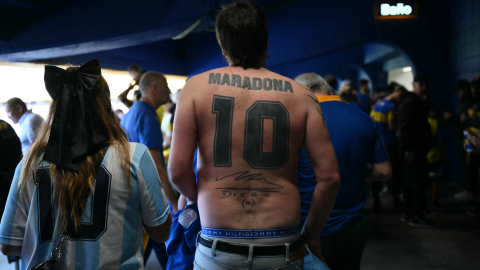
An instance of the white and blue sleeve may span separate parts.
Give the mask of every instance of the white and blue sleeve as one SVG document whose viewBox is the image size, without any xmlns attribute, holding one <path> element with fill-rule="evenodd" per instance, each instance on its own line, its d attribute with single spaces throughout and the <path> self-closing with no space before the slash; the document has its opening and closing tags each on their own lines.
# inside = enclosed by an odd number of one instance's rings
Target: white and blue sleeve
<svg viewBox="0 0 480 270">
<path fill-rule="evenodd" d="M 146 226 L 153 227 L 163 224 L 167 219 L 169 215 L 169 207 L 155 165 L 153 159 L 148 151 L 146 150 L 140 160 L 138 173 L 137 174 L 139 189 L 143 222 Z"/>
<path fill-rule="evenodd" d="M 23 160 L 17 166 L 11 186 L 2 219 L 0 225 L 0 244 L 16 246 L 22 246 L 24 237 L 25 230 L 28 214 L 25 206 L 22 199 L 19 196 L 18 185 L 21 172 L 22 168 Z"/>
</svg>

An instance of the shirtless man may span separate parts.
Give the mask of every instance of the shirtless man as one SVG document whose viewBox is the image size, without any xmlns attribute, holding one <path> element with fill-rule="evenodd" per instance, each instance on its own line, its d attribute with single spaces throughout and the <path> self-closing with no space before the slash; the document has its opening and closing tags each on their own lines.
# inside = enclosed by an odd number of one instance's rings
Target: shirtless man
<svg viewBox="0 0 480 270">
<path fill-rule="evenodd" d="M 202 228 L 195 259 L 195 269 L 218 269 L 229 268 L 267 269 L 279 267 L 283 269 L 302 269 L 302 251 L 300 237 L 314 255 L 321 258 L 320 233 L 327 220 L 334 203 L 340 183 L 337 162 L 320 106 L 310 90 L 292 80 L 265 69 L 266 52 L 268 47 L 268 27 L 266 17 L 262 10 L 252 2 L 243 0 L 225 5 L 216 20 L 217 39 L 230 66 L 211 71 L 192 77 L 184 87 L 179 97 L 168 169 L 171 181 L 189 201 L 198 203 Z M 300 220 L 300 198 L 296 177 L 298 158 L 304 144 L 318 180 L 312 201 L 312 206 L 303 230 L 298 227 Z M 197 144 L 199 149 L 197 166 L 198 186 L 196 185 L 192 162 Z"/>
</svg>

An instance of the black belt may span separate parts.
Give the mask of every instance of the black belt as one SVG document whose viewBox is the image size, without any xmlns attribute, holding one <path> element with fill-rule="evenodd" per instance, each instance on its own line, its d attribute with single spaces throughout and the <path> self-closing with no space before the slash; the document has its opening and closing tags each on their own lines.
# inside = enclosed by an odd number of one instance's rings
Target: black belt
<svg viewBox="0 0 480 270">
<path fill-rule="evenodd" d="M 286 255 L 287 249 L 286 245 L 276 245 L 272 246 L 253 246 L 253 256 L 267 256 Z M 232 253 L 240 254 L 249 256 L 249 246 L 243 246 L 231 244 L 224 242 L 218 241 L 216 245 L 215 250 Z M 201 235 L 198 239 L 198 242 L 206 247 L 211 248 L 213 244 L 213 240 L 204 239 Z M 291 252 L 302 246 L 303 242 L 299 239 L 294 244 L 290 244 L 289 251 Z"/>
</svg>

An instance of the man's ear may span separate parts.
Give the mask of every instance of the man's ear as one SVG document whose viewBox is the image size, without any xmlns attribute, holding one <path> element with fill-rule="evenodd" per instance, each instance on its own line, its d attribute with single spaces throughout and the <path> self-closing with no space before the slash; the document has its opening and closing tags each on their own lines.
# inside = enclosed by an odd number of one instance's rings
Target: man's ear
<svg viewBox="0 0 480 270">
<path fill-rule="evenodd" d="M 23 112 L 23 107 L 19 104 L 17 104 L 16 108 L 17 112 Z"/>
<path fill-rule="evenodd" d="M 158 89 L 156 84 L 152 84 L 150 87 L 150 93 L 156 96 L 158 93 Z"/>
</svg>

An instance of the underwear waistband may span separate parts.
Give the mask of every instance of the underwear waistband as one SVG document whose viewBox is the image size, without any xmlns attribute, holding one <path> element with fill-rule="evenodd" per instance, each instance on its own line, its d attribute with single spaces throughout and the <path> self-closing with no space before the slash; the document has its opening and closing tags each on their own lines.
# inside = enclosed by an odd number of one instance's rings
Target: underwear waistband
<svg viewBox="0 0 480 270">
<path fill-rule="evenodd" d="M 279 238 L 292 236 L 300 233 L 301 229 L 301 225 L 296 225 L 298 226 L 284 228 L 270 229 L 252 229 L 248 230 L 230 229 L 218 229 L 214 228 L 202 227 L 202 234 L 209 237 L 233 238 L 242 239 L 270 238 Z"/>
</svg>

